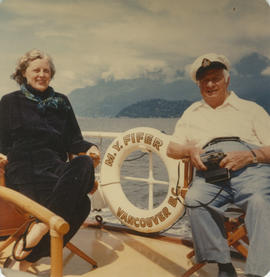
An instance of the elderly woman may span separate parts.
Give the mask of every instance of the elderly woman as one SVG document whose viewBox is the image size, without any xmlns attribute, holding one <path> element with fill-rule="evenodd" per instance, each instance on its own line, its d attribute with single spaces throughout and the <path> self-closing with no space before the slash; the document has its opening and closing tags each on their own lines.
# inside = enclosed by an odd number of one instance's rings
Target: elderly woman
<svg viewBox="0 0 270 277">
<path fill-rule="evenodd" d="M 70 225 L 70 230 L 64 238 L 64 243 L 68 242 L 77 231 L 90 212 L 90 202 L 87 194 L 94 189 L 94 166 L 90 154 L 94 154 L 100 159 L 99 149 L 93 144 L 84 140 L 68 98 L 64 95 L 54 91 L 49 85 L 55 73 L 55 67 L 51 58 L 47 55 L 38 50 L 31 50 L 21 57 L 15 70 L 11 77 L 20 85 L 20 90 L 8 94 L 2 97 L 0 104 L 0 154 L 0 159 L 3 163 L 7 157 L 8 162 L 6 166 L 6 185 L 24 194 L 38 202 L 65 219 Z M 25 233 L 15 244 L 13 251 L 14 260 L 20 261 L 18 265 L 19 269 L 25 271 L 32 263 L 45 256 L 49 256 L 49 241 L 48 228 L 43 222 L 33 221 Z M 67 154 L 78 154 L 83 152 L 87 155 L 81 155 L 67 162 Z"/>
</svg>

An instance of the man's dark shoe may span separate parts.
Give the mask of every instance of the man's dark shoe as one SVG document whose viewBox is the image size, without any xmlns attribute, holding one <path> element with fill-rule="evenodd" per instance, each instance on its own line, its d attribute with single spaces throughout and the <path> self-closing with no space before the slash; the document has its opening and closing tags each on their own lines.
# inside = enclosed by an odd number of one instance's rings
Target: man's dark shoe
<svg viewBox="0 0 270 277">
<path fill-rule="evenodd" d="M 237 277 L 237 274 L 233 265 L 231 264 L 233 263 L 221 264 L 219 262 L 218 266 L 219 270 L 218 275 L 218 277 Z"/>
</svg>

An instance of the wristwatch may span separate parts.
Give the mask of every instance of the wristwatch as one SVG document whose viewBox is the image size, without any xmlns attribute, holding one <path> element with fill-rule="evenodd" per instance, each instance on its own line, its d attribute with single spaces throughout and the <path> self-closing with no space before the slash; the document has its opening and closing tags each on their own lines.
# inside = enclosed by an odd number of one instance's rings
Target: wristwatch
<svg viewBox="0 0 270 277">
<path fill-rule="evenodd" d="M 251 154 L 252 152 L 253 158 L 252 163 L 255 164 L 259 163 L 258 162 L 256 153 L 251 149 L 250 150 Z"/>
</svg>

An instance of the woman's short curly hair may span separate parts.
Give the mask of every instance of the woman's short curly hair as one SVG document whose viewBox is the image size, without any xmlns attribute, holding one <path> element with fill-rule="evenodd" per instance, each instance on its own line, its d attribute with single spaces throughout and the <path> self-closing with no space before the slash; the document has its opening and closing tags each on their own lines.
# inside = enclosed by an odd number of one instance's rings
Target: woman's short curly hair
<svg viewBox="0 0 270 277">
<path fill-rule="evenodd" d="M 51 78 L 53 78 L 55 74 L 56 70 L 55 71 L 55 66 L 51 57 L 47 54 L 37 49 L 34 49 L 27 52 L 18 60 L 17 65 L 15 69 L 15 71 L 11 76 L 11 78 L 15 80 L 19 85 L 24 84 L 26 83 L 26 79 L 23 75 L 25 72 L 30 63 L 31 62 L 37 59 L 47 59 L 49 63 L 51 71 Z"/>
</svg>

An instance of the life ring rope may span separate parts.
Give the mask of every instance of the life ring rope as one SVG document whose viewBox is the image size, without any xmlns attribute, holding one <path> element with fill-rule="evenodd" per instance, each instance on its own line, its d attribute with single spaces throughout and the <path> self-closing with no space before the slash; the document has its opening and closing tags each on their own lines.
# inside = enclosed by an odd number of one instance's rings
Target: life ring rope
<svg viewBox="0 0 270 277">
<path fill-rule="evenodd" d="M 110 182 L 105 184 L 103 183 L 99 185 L 102 187 L 115 184 L 119 184 L 120 181 L 116 181 L 114 182 Z"/>
<path fill-rule="evenodd" d="M 142 182 L 149 183 L 147 184 L 152 183 L 165 185 L 169 185 L 169 182 L 155 179 L 156 178 L 143 178 L 133 177 L 125 176 L 121 176 L 121 179 L 126 180 L 132 180 Z"/>
</svg>

